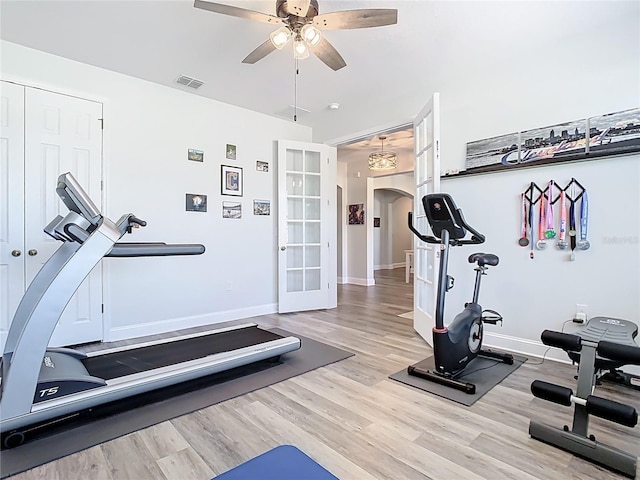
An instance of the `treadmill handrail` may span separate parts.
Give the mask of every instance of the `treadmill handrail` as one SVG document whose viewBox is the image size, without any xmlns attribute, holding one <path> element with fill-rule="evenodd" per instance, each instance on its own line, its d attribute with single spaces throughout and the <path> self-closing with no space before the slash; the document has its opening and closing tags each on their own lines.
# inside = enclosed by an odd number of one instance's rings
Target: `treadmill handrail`
<svg viewBox="0 0 640 480">
<path fill-rule="evenodd" d="M 204 245 L 198 244 L 168 244 L 161 242 L 117 242 L 105 257 L 138 257 L 161 256 L 196 255 L 204 254 L 205 249 Z"/>
</svg>

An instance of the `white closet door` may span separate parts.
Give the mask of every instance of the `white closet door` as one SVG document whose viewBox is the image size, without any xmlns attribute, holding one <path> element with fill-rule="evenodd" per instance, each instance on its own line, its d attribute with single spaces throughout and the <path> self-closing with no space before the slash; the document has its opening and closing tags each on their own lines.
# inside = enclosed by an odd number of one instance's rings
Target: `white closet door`
<svg viewBox="0 0 640 480">
<path fill-rule="evenodd" d="M 26 288 L 25 279 L 24 258 L 26 254 L 24 244 L 24 215 L 23 211 L 24 193 L 24 86 L 2 81 L 0 85 L 0 348 L 4 348 L 7 333 L 14 313 Z"/>
<path fill-rule="evenodd" d="M 59 214 L 64 216 L 68 211 L 56 193 L 57 178 L 61 173 L 71 172 L 88 193 L 99 209 L 101 205 L 102 136 L 102 104 L 74 97 L 37 89 L 27 88 L 25 95 L 25 196 L 24 207 L 25 217 L 26 279 L 28 284 L 61 243 L 44 234 L 43 228 Z M 86 279 L 69 303 L 58 324 L 50 342 L 50 346 L 72 345 L 103 339 L 102 316 L 102 284 L 101 267 L 97 266 Z"/>
</svg>

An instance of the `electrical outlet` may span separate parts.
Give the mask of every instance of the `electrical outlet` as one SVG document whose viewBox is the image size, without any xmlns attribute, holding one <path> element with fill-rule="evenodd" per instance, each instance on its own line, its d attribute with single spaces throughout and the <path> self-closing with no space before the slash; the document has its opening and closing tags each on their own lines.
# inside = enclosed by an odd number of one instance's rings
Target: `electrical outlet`
<svg viewBox="0 0 640 480">
<path fill-rule="evenodd" d="M 583 322 L 587 320 L 588 318 L 588 305 L 584 304 L 577 304 L 576 307 L 576 313 L 574 317 L 575 319 L 579 319 L 583 321 Z"/>
</svg>

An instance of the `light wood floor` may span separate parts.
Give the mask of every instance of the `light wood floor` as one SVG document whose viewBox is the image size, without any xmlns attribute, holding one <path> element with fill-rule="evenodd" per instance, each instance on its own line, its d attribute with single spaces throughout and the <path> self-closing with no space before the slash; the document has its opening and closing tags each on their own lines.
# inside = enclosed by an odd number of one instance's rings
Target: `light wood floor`
<svg viewBox="0 0 640 480">
<path fill-rule="evenodd" d="M 575 368 L 547 361 L 540 365 L 537 358 L 525 364 L 471 407 L 466 407 L 390 380 L 388 376 L 429 355 L 431 351 L 412 329 L 411 321 L 397 316 L 412 309 L 412 284 L 404 284 L 404 269 L 378 272 L 376 287 L 339 286 L 339 306 L 335 310 L 259 317 L 255 321 L 265 327 L 275 326 L 354 352 L 356 356 L 275 385 L 97 446 L 19 475 L 14 479 L 137 479 L 208 479 L 276 446 L 289 443 L 298 447 L 342 480 L 394 479 L 600 479 L 623 478 L 577 457 L 531 439 L 527 434 L 530 417 L 560 426 L 571 422 L 572 409 L 535 399 L 528 389 L 532 380 L 538 378 L 575 388 Z M 590 432 L 603 442 L 640 455 L 640 427 L 632 429 L 593 418 Z M 640 393 L 620 387 L 599 387 L 598 394 L 640 408 Z"/>
</svg>

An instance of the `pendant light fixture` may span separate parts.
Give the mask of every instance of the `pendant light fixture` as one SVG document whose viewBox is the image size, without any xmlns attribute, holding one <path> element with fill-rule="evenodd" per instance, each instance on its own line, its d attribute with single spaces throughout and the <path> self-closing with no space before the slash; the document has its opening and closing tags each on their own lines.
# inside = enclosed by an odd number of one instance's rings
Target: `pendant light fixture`
<svg viewBox="0 0 640 480">
<path fill-rule="evenodd" d="M 381 142 L 381 150 L 370 154 L 368 159 L 369 169 L 376 171 L 379 171 L 395 169 L 397 166 L 397 154 L 394 152 L 384 152 L 384 140 L 388 137 L 381 135 L 378 137 Z"/>
</svg>

